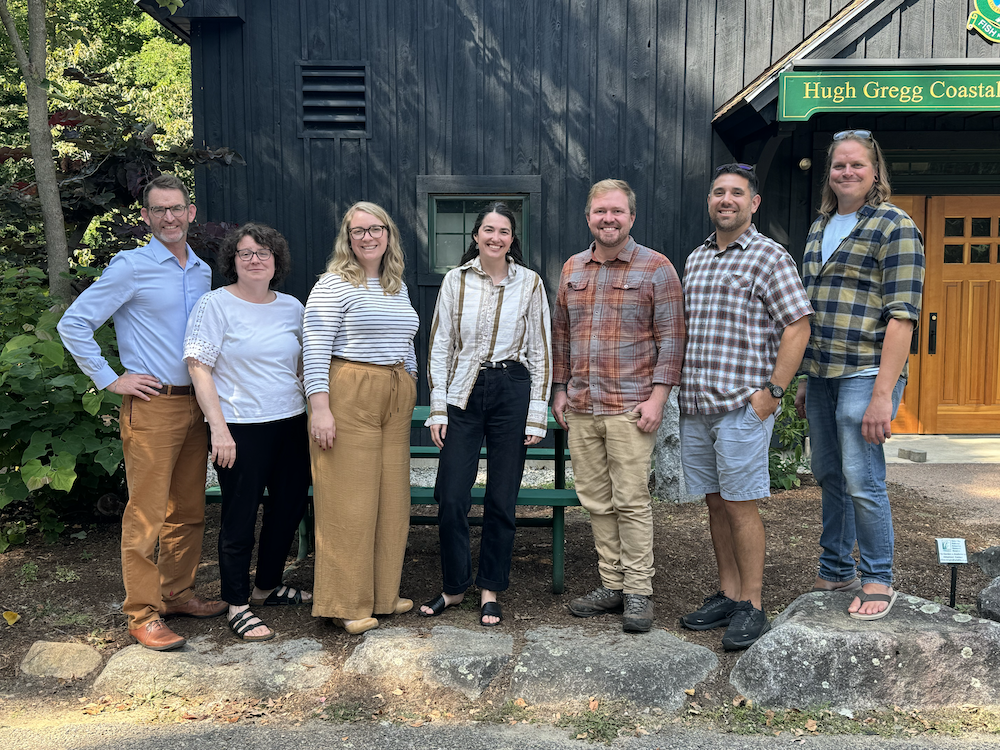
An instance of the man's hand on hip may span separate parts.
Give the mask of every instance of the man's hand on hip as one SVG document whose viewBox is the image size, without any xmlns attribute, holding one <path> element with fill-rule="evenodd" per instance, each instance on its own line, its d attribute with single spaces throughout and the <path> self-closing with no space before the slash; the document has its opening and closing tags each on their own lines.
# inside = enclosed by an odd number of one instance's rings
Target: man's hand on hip
<svg viewBox="0 0 1000 750">
<path fill-rule="evenodd" d="M 106 390 L 119 395 L 132 395 L 147 401 L 151 400 L 150 396 L 157 395 L 161 385 L 158 379 L 153 376 L 146 374 L 125 373 L 107 386 Z"/>
</svg>

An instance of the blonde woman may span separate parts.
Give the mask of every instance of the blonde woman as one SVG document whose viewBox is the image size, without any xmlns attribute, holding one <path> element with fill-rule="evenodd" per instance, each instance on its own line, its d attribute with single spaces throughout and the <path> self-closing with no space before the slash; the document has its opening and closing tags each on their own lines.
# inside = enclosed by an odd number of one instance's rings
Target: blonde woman
<svg viewBox="0 0 1000 750">
<path fill-rule="evenodd" d="M 376 616 L 404 613 L 412 608 L 412 601 L 399 598 L 400 579 L 409 525 L 409 431 L 416 394 L 416 361 L 413 340 L 419 323 L 402 279 L 404 267 L 398 229 L 384 209 L 372 203 L 360 202 L 347 209 L 326 271 L 310 292 L 304 315 L 304 378 L 310 413 L 310 444 L 316 520 L 316 568 L 313 615 L 327 617 L 353 635 L 378 627 Z"/>
</svg>

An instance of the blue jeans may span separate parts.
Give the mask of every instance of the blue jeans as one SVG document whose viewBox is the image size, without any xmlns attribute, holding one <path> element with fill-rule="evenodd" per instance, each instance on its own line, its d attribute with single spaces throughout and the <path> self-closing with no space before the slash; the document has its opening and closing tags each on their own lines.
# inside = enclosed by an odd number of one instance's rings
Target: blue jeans
<svg viewBox="0 0 1000 750">
<path fill-rule="evenodd" d="M 806 405 L 812 456 L 812 472 L 822 491 L 823 532 L 820 539 L 821 549 L 818 577 L 831 582 L 851 581 L 856 575 L 852 553 L 856 541 L 861 555 L 857 568 L 863 583 L 892 584 L 894 541 L 891 513 L 885 482 L 886 472 L 883 445 L 867 443 L 861 434 L 862 420 L 871 398 L 875 376 L 833 379 L 809 377 L 806 396 Z M 892 415 L 895 416 L 906 382 L 901 377 L 892 391 Z"/>
</svg>

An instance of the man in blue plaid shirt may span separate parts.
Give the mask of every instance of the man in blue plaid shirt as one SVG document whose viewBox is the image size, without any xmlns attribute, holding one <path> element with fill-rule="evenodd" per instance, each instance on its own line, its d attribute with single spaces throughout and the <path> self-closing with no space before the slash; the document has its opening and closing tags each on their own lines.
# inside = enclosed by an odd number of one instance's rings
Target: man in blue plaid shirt
<svg viewBox="0 0 1000 750">
<path fill-rule="evenodd" d="M 809 230 L 803 268 L 805 286 L 815 311 L 810 341 L 801 368 L 809 378 L 796 395 L 796 409 L 809 420 L 813 473 L 822 490 L 823 522 L 819 568 L 814 590 L 857 591 L 848 611 L 852 618 L 869 621 L 886 616 L 897 596 L 892 588 L 894 543 L 891 513 L 885 483 L 884 447 L 906 383 L 907 360 L 913 329 L 919 318 L 925 266 L 922 236 L 908 214 L 887 201 L 891 197 L 886 160 L 869 130 L 852 130 L 836 133 L 829 148 L 820 215 Z M 852 554 L 856 541 L 860 553 L 857 567 Z"/>
<path fill-rule="evenodd" d="M 719 573 L 720 591 L 706 598 L 701 608 L 681 618 L 683 626 L 697 630 L 727 627 L 722 643 L 726 651 L 747 648 L 770 628 L 761 600 L 766 537 L 756 501 L 771 494 L 767 454 L 782 394 L 798 367 L 810 334 L 809 317 L 812 310 L 791 256 L 777 243 L 758 232 L 750 220 L 760 204 L 757 177 L 749 164 L 726 164 L 716 170 L 708 198 L 708 211 L 716 231 L 687 258 L 684 282 L 685 316 L 688 334 L 679 395 L 682 462 L 688 492 L 706 495 L 711 536 Z"/>
</svg>

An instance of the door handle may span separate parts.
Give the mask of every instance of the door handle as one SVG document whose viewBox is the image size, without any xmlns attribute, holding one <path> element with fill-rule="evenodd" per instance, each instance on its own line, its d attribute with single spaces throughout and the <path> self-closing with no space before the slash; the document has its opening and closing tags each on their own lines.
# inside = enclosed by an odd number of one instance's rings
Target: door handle
<svg viewBox="0 0 1000 750">
<path fill-rule="evenodd" d="M 928 338 L 928 354 L 936 354 L 937 324 L 938 313 L 929 313 Z"/>
</svg>

